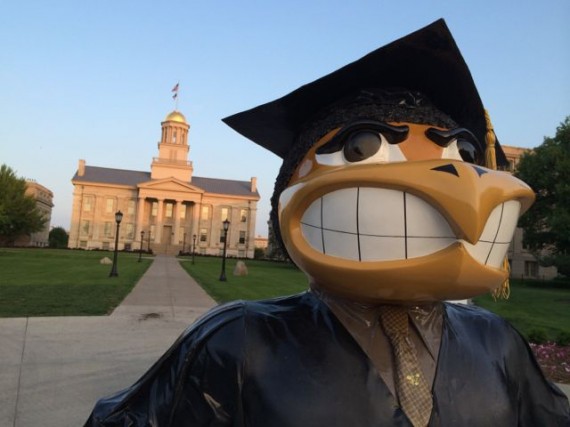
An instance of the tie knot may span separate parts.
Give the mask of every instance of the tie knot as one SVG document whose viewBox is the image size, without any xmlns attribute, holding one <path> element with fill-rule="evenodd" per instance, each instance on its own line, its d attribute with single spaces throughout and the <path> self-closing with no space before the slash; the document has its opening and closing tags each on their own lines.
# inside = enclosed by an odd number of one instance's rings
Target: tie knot
<svg viewBox="0 0 570 427">
<path fill-rule="evenodd" d="M 391 338 L 398 336 L 399 337 L 406 337 L 408 334 L 408 313 L 405 307 L 387 305 L 383 307 L 380 314 L 382 325 L 387 336 Z"/>
</svg>

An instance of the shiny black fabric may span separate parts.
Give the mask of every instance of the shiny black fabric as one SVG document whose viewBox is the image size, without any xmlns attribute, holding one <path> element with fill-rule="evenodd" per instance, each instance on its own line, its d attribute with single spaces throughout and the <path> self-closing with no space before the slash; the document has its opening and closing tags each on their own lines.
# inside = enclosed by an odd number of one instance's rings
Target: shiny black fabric
<svg viewBox="0 0 570 427">
<path fill-rule="evenodd" d="M 324 303 L 310 292 L 295 296 L 260 302 L 237 302 L 216 308 L 187 330 L 158 362 L 133 387 L 98 402 L 85 426 L 256 426 L 290 427 L 333 426 L 410 426 L 410 423 L 364 353 Z M 527 345 L 517 332 L 502 319 L 482 309 L 445 303 L 442 341 L 433 389 L 434 407 L 429 426 L 570 426 L 570 415 L 567 398 L 545 380 Z"/>
</svg>

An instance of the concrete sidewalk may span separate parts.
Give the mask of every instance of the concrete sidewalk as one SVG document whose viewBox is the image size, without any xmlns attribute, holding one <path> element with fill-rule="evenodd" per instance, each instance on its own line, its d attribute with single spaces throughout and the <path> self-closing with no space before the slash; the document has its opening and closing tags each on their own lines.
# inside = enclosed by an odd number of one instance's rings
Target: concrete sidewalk
<svg viewBox="0 0 570 427">
<path fill-rule="evenodd" d="M 149 269 L 125 300 L 110 316 L 90 317 L 14 318 L 0 319 L 0 427 L 52 427 L 81 426 L 87 418 L 97 399 L 131 385 L 166 351 L 183 330 L 215 303 L 180 266 L 176 258 L 158 255 Z"/>
</svg>

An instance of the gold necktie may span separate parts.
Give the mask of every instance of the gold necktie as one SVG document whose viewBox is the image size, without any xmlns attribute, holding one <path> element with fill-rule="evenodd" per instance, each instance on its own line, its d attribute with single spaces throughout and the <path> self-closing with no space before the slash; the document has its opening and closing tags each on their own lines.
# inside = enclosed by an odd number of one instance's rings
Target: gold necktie
<svg viewBox="0 0 570 427">
<path fill-rule="evenodd" d="M 395 306 L 383 306 L 381 313 L 382 326 L 393 348 L 396 371 L 395 382 L 398 399 L 403 410 L 412 423 L 414 427 L 426 427 L 429 421 L 433 405 L 431 392 L 420 368 L 415 350 L 408 334 L 408 316 L 406 308 Z"/>
</svg>

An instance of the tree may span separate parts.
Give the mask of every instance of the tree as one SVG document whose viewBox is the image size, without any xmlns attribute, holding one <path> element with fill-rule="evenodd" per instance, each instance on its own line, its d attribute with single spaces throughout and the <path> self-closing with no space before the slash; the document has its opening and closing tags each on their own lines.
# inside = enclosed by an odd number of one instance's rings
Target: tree
<svg viewBox="0 0 570 427">
<path fill-rule="evenodd" d="M 264 259 L 265 257 L 265 251 L 264 249 L 259 247 L 255 247 L 254 250 L 254 259 Z"/>
<path fill-rule="evenodd" d="M 289 259 L 278 240 L 275 232 L 273 229 L 273 225 L 272 221 L 269 221 L 268 226 L 268 246 L 265 252 L 267 258 L 272 260 L 276 260 L 283 261 Z"/>
<path fill-rule="evenodd" d="M 570 275 L 570 115 L 557 127 L 556 134 L 553 138 L 545 137 L 543 143 L 532 151 L 522 156 L 515 175 L 526 182 L 536 193 L 537 198 L 533 207 L 521 219 L 519 224 L 524 230 L 524 237 L 523 241 L 537 257 L 542 265 L 555 265 L 561 274 Z"/>
<path fill-rule="evenodd" d="M 49 248 L 58 248 L 60 249 L 67 248 L 69 236 L 67 232 L 64 228 L 60 227 L 55 227 L 49 231 Z"/>
<path fill-rule="evenodd" d="M 36 203 L 33 197 L 26 195 L 26 181 L 22 178 L 18 178 L 13 170 L 4 163 L 0 168 L 0 244 L 11 245 L 15 241 L 18 236 L 27 235 L 39 231 L 44 227 L 46 220 L 40 210 L 36 207 Z"/>
</svg>

